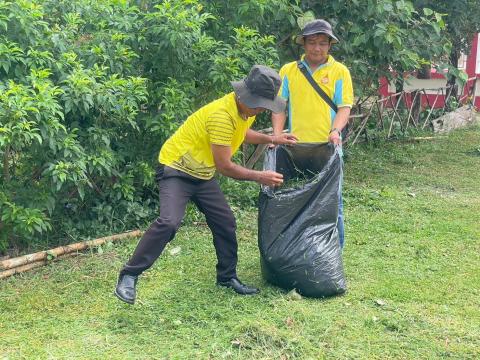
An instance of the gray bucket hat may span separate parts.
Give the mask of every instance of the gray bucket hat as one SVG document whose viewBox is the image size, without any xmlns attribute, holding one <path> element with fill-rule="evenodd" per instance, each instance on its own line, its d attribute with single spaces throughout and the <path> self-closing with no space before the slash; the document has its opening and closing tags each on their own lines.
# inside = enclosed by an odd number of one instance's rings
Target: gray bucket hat
<svg viewBox="0 0 480 360">
<path fill-rule="evenodd" d="M 316 19 L 306 24 L 302 31 L 302 33 L 296 36 L 295 43 L 302 45 L 304 44 L 304 37 L 309 35 L 320 34 L 324 34 L 328 35 L 331 39 L 331 43 L 338 43 L 339 41 L 337 37 L 333 33 L 330 23 L 322 19 Z"/>
<path fill-rule="evenodd" d="M 277 95 L 281 85 L 281 79 L 277 72 L 267 66 L 259 65 L 254 65 L 251 69 L 247 77 L 242 80 L 231 82 L 238 100 L 250 108 L 264 108 L 270 110 L 275 113 L 279 113 L 284 111 L 286 107 L 286 101 Z"/>
</svg>

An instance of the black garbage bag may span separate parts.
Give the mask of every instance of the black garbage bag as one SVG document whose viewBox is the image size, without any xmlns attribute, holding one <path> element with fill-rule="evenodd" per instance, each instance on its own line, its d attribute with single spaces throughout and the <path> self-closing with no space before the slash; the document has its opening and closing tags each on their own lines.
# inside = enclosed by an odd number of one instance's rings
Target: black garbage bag
<svg viewBox="0 0 480 360">
<path fill-rule="evenodd" d="M 262 274 L 268 282 L 286 289 L 295 289 L 304 296 L 317 297 L 326 297 L 344 293 L 346 289 L 341 250 L 338 235 L 337 224 L 342 168 L 341 159 L 338 151 L 332 144 L 298 144 L 294 146 L 278 146 L 267 151 L 264 162 L 264 170 L 276 170 L 284 175 L 284 186 L 276 188 L 262 186 L 259 199 L 259 235 L 258 240 L 259 244 Z"/>
</svg>

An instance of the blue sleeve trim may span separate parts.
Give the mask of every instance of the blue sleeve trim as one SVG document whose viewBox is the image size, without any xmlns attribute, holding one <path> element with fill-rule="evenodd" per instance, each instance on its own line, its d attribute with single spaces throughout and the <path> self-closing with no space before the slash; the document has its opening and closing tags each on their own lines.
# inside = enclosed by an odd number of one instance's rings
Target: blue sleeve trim
<svg viewBox="0 0 480 360">
<path fill-rule="evenodd" d="M 334 100 L 333 98 L 333 100 L 336 105 L 343 104 L 343 79 L 340 79 L 335 82 Z"/>
<path fill-rule="evenodd" d="M 336 81 L 335 82 L 335 90 L 333 94 L 333 103 L 336 105 L 341 104 L 343 99 L 343 80 L 341 79 Z M 338 114 L 330 108 L 330 118 L 332 125 L 335 118 L 335 116 Z"/>
<path fill-rule="evenodd" d="M 291 107 L 291 101 L 288 101 L 290 96 L 289 87 L 289 83 L 288 78 L 286 75 L 283 77 L 282 86 L 281 97 L 287 100 L 288 110 L 288 120 L 287 127 L 288 125 L 288 130 L 290 133 L 292 128 L 291 117 L 291 112 L 292 114 Z"/>
<path fill-rule="evenodd" d="M 285 75 L 283 79 L 282 85 L 282 89 L 281 96 L 286 100 L 290 99 L 289 98 L 289 86 L 288 77 Z"/>
<path fill-rule="evenodd" d="M 335 82 L 335 87 L 333 101 L 336 105 L 342 104 L 343 100 L 343 81 L 344 80 L 340 79 Z M 333 109 L 330 110 L 331 116 L 331 123 L 333 124 L 336 113 Z"/>
</svg>

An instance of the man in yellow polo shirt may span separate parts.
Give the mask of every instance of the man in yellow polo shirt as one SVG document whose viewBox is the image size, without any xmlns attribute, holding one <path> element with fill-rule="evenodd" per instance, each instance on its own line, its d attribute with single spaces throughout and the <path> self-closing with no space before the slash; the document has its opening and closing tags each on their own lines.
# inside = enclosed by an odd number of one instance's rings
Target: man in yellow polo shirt
<svg viewBox="0 0 480 360">
<path fill-rule="evenodd" d="M 121 270 L 114 294 L 123 301 L 132 305 L 135 301 L 138 276 L 152 265 L 162 252 L 168 242 L 172 240 L 184 216 L 187 203 L 191 199 L 205 216 L 207 223 L 212 232 L 217 258 L 217 285 L 227 287 L 242 295 L 258 294 L 258 289 L 243 284 L 236 275 L 237 255 L 236 221 L 214 176 L 215 172 L 240 180 L 250 180 L 269 186 L 279 186 L 283 181 L 283 176 L 273 171 L 256 171 L 245 168 L 232 162 L 231 157 L 244 141 L 255 144 L 296 144 L 296 137 L 290 134 L 267 135 L 249 129 L 257 115 L 267 109 L 273 112 L 283 112 L 285 108 L 285 101 L 277 96 L 281 83 L 280 76 L 273 70 L 263 65 L 254 65 L 246 79 L 232 83 L 234 91 L 206 105 L 191 115 L 163 145 L 159 155 L 160 168 L 157 173 L 159 184 L 160 206 L 160 216 L 153 222 L 140 241 L 130 259 Z"/>
<path fill-rule="evenodd" d="M 335 60 L 329 53 L 331 45 L 338 42 L 337 37 L 333 34 L 331 26 L 326 20 L 317 19 L 307 24 L 300 35 L 296 36 L 296 42 L 304 47 L 305 54 L 299 62 L 295 61 L 284 65 L 279 72 L 282 79 L 280 94 L 288 103 L 288 130 L 297 136 L 299 143 L 322 143 L 329 142 L 341 147 L 341 131 L 346 126 L 353 102 L 353 91 L 350 73 L 346 66 Z M 333 102 L 339 110 L 335 112 L 329 105 L 317 92 L 302 72 L 299 66 L 304 66 L 310 74 L 313 79 Z M 274 134 L 281 134 L 285 126 L 287 115 L 283 113 L 272 113 L 272 119 Z M 341 196 L 341 189 L 339 189 L 340 202 L 337 226 L 339 234 L 340 245 L 343 249 L 344 239 L 343 210 L 343 202 Z"/>
</svg>

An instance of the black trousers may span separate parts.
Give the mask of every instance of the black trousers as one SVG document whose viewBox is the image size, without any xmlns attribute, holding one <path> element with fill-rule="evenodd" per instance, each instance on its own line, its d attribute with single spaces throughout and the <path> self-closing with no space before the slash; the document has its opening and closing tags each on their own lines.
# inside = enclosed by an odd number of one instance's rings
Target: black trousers
<svg viewBox="0 0 480 360">
<path fill-rule="evenodd" d="M 193 201 L 201 212 L 205 214 L 207 223 L 213 235 L 213 241 L 217 257 L 216 271 L 217 275 L 217 281 L 224 281 L 236 276 L 237 254 L 236 223 L 234 216 L 220 188 L 218 183 L 215 179 L 207 180 L 198 179 L 180 171 L 164 166 L 157 171 L 157 180 L 159 180 L 160 216 L 152 223 L 139 242 L 131 258 L 125 265 L 121 272 L 132 275 L 139 275 L 153 265 L 166 246 L 174 237 L 185 214 L 186 206 L 189 200 Z"/>
</svg>

